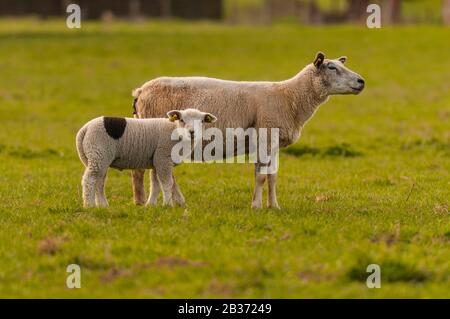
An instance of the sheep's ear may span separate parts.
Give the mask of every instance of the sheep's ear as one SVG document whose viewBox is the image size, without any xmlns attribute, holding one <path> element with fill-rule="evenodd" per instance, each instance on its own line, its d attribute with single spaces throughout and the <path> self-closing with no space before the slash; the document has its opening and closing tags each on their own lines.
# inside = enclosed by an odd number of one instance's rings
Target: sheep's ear
<svg viewBox="0 0 450 319">
<path fill-rule="evenodd" d="M 176 120 L 180 120 L 181 118 L 181 113 L 177 110 L 171 110 L 173 111 L 169 111 L 167 114 L 168 117 L 171 122 L 175 122 Z"/>
<path fill-rule="evenodd" d="M 315 59 L 313 63 L 316 68 L 320 68 L 320 67 L 324 61 L 325 57 L 324 53 L 323 53 L 319 51 L 316 55 Z"/>
<path fill-rule="evenodd" d="M 207 123 L 212 123 L 216 122 L 217 119 L 218 118 L 213 115 L 209 113 L 206 113 L 204 117 L 204 122 Z"/>
<path fill-rule="evenodd" d="M 337 59 L 343 64 L 347 61 L 347 57 L 346 56 L 342 56 Z"/>
</svg>

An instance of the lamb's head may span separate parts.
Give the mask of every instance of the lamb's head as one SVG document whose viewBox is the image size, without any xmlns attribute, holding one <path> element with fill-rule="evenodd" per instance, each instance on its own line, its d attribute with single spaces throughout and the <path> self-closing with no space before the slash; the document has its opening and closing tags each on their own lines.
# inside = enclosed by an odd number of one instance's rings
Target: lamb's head
<svg viewBox="0 0 450 319">
<path fill-rule="evenodd" d="M 204 130 L 204 123 L 214 123 L 217 119 L 215 116 L 209 113 L 202 112 L 196 109 L 188 108 L 190 109 L 178 110 L 173 110 L 168 112 L 167 115 L 170 121 L 177 123 L 178 127 L 184 130 L 192 140 L 198 134 L 199 130 Z"/>
<path fill-rule="evenodd" d="M 347 58 L 344 56 L 334 60 L 329 59 L 325 59 L 325 55 L 321 52 L 318 52 L 313 63 L 315 70 L 315 74 L 319 79 L 319 80 L 326 88 L 328 95 L 343 94 L 359 94 L 364 89 L 365 83 L 364 79 L 358 74 L 344 66 Z"/>
</svg>

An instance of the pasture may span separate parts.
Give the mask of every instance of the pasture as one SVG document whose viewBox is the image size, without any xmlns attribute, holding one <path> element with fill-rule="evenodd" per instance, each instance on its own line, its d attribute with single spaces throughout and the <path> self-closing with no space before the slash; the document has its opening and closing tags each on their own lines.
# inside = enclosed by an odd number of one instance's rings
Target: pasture
<svg viewBox="0 0 450 319">
<path fill-rule="evenodd" d="M 69 298 L 94 297 L 179 298 L 228 297 L 265 298 L 342 297 L 346 298 L 403 297 L 450 297 L 450 229 L 449 214 L 450 182 L 450 58 L 450 29 L 438 27 L 402 27 L 371 30 L 357 26 L 327 27 L 300 27 L 288 25 L 269 27 L 234 27 L 207 23 L 185 24 L 180 22 L 129 24 L 117 22 L 110 24 L 84 23 L 81 30 L 66 30 L 64 21 L 0 20 L 0 297 L 56 297 Z M 80 181 L 83 169 L 75 150 L 75 133 L 87 121 L 100 115 L 131 116 L 131 90 L 149 79 L 163 75 L 201 75 L 238 80 L 281 80 L 291 77 L 312 60 L 319 49 L 329 57 L 348 56 L 348 66 L 366 78 L 366 90 L 358 96 L 332 97 L 306 125 L 298 142 L 281 152 L 278 185 L 278 200 L 283 209 L 252 211 L 250 207 L 253 185 L 253 164 L 186 164 L 174 170 L 187 202 L 187 208 L 139 208 L 133 205 L 130 172 L 110 170 L 107 182 L 108 209 L 84 209 L 81 204 Z M 381 265 L 382 288 L 368 289 L 365 282 L 367 264 Z M 66 284 L 66 266 L 73 263 L 81 265 L 81 289 L 67 289 Z"/>
</svg>

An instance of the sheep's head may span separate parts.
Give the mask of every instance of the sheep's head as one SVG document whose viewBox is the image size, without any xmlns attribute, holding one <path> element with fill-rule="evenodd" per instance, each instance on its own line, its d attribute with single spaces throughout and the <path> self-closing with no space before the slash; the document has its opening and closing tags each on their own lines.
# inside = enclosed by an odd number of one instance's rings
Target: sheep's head
<svg viewBox="0 0 450 319">
<path fill-rule="evenodd" d="M 167 115 L 170 121 L 177 122 L 178 127 L 184 130 L 192 140 L 198 134 L 199 130 L 203 130 L 205 123 L 214 123 L 217 119 L 215 116 L 209 113 L 202 112 L 196 109 L 189 108 L 191 109 L 177 110 L 168 111 Z"/>
<path fill-rule="evenodd" d="M 322 52 L 318 52 L 313 63 L 316 71 L 316 75 L 320 78 L 321 82 L 326 86 L 329 95 L 342 94 L 359 94 L 364 89 L 365 83 L 364 79 L 358 74 L 344 66 L 347 58 L 343 56 L 335 60 L 325 59 L 325 55 Z"/>
</svg>

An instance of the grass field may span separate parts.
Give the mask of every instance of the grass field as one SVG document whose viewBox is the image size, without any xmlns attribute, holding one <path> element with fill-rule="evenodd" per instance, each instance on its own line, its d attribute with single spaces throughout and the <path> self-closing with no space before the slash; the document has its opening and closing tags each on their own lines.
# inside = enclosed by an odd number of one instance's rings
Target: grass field
<svg viewBox="0 0 450 319">
<path fill-rule="evenodd" d="M 66 29 L 63 21 L 48 22 L 0 20 L 0 297 L 280 297 L 284 298 L 305 297 L 450 297 L 450 233 L 449 210 L 450 186 L 450 58 L 450 28 L 429 27 L 370 30 L 360 27 L 335 27 L 301 28 L 290 26 L 260 27 L 232 27 L 210 24 L 159 23 L 102 25 L 85 23 L 80 31 Z M 348 55 L 348 66 L 365 77 L 368 86 L 360 96 L 332 97 L 306 126 L 298 143 L 283 151 L 280 157 L 278 193 L 281 211 L 269 210 L 253 211 L 249 208 L 253 184 L 253 166 L 249 164 L 185 164 L 174 171 L 187 200 L 187 208 L 143 208 L 132 205 L 131 179 L 128 172 L 110 171 L 106 188 L 111 208 L 86 210 L 81 207 L 80 180 L 83 170 L 75 150 L 75 133 L 87 120 L 102 115 L 131 116 L 131 90 L 149 79 L 162 75 L 201 75 L 240 80 L 281 80 L 292 76 L 312 59 L 318 49 L 333 57 Z M 382 289 L 367 289 L 365 268 L 371 263 L 380 264 L 382 280 Z M 72 263 L 81 265 L 81 289 L 66 289 L 66 266 Z"/>
</svg>

